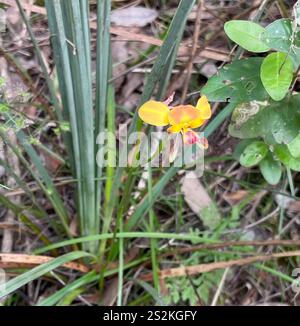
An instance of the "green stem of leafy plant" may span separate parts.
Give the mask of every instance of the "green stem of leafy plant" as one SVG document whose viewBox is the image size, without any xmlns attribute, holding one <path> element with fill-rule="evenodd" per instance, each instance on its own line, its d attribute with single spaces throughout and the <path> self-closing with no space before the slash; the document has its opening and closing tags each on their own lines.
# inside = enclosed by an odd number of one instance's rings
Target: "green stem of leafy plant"
<svg viewBox="0 0 300 326">
<path fill-rule="evenodd" d="M 296 196 L 296 194 L 293 178 L 291 170 L 289 167 L 286 167 L 287 175 L 290 189 L 291 193 L 292 196 Z"/>
<path fill-rule="evenodd" d="M 255 267 L 261 270 L 263 270 L 280 278 L 283 280 L 287 281 L 291 283 L 292 283 L 296 280 L 295 279 L 281 272 L 276 269 L 266 266 L 264 265 L 266 264 L 254 264 Z"/>
</svg>

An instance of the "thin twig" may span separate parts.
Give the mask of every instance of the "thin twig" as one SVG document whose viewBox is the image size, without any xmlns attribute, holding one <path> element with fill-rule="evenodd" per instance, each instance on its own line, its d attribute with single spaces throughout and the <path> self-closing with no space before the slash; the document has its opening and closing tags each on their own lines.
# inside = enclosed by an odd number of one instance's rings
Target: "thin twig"
<svg viewBox="0 0 300 326">
<path fill-rule="evenodd" d="M 254 256 L 238 259 L 226 261 L 216 262 L 206 264 L 202 264 L 191 266 L 181 266 L 181 267 L 162 270 L 160 272 L 160 278 L 177 277 L 189 275 L 195 275 L 220 269 L 224 269 L 235 266 L 243 266 L 248 265 L 253 263 L 267 261 L 272 259 L 281 258 L 296 257 L 300 256 L 300 250 L 296 251 L 292 251 L 261 255 Z M 153 276 L 151 272 L 140 277 L 144 280 L 151 280 Z"/>
<path fill-rule="evenodd" d="M 227 275 L 230 269 L 229 267 L 227 268 L 226 268 L 223 274 L 217 290 L 212 301 L 211 306 L 216 306 L 217 303 L 220 295 L 224 286 Z"/>
</svg>

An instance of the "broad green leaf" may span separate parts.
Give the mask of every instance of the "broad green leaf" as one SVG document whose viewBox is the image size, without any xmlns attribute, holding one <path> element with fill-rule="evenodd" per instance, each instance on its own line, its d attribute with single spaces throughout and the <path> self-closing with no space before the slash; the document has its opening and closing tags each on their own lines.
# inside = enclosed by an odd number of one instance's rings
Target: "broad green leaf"
<svg viewBox="0 0 300 326">
<path fill-rule="evenodd" d="M 233 153 L 233 158 L 238 161 L 239 161 L 240 158 L 242 154 L 248 145 L 249 145 L 255 141 L 255 139 L 245 139 L 243 140 L 237 144 Z"/>
<path fill-rule="evenodd" d="M 270 24 L 265 28 L 265 32 L 261 33 L 261 40 L 267 44 L 267 45 L 273 49 L 281 52 L 288 53 L 293 62 L 295 71 L 297 69 L 300 63 L 300 51 L 298 42 L 300 41 L 300 37 L 299 32 L 294 35 L 294 42 L 292 42 L 293 30 L 292 20 L 283 18 L 283 19 L 276 20 Z"/>
<path fill-rule="evenodd" d="M 265 52 L 271 49 L 266 43 L 261 41 L 260 36 L 265 30 L 263 27 L 256 23 L 249 21 L 237 20 L 233 20 L 225 23 L 224 28 L 225 32 L 230 39 L 245 49 L 252 52 Z"/>
<path fill-rule="evenodd" d="M 266 143 L 273 145 L 277 143 L 281 143 L 288 144 L 298 136 L 300 128 L 300 95 L 295 95 L 278 102 L 259 102 L 253 101 L 249 103 L 244 103 L 236 107 L 233 113 L 231 125 L 229 127 L 229 132 L 231 136 L 243 139 L 262 137 Z"/>
<path fill-rule="evenodd" d="M 260 69 L 263 58 L 252 58 L 235 61 L 231 64 L 225 65 L 214 77 L 210 78 L 205 86 L 201 89 L 201 94 L 206 95 L 210 101 L 219 102 L 229 101 L 238 103 L 251 101 L 252 100 L 264 100 L 269 97 L 262 84 L 260 77 Z"/>
<path fill-rule="evenodd" d="M 246 167 L 250 167 L 255 165 L 259 163 L 266 156 L 268 152 L 268 147 L 264 142 L 260 141 L 254 141 L 254 142 L 247 146 L 243 152 L 240 158 L 240 164 Z"/>
<path fill-rule="evenodd" d="M 274 159 L 270 152 L 268 155 L 259 163 L 260 170 L 264 178 L 269 184 L 274 185 L 278 184 L 281 178 L 282 173 L 280 161 Z"/>
<path fill-rule="evenodd" d="M 292 81 L 293 77 L 293 64 L 291 59 L 285 53 L 279 52 L 268 54 L 264 60 L 261 66 L 261 79 L 264 86 L 267 91 L 274 101 L 278 101 L 282 100 L 285 96 L 288 91 Z"/>
<path fill-rule="evenodd" d="M 300 135 L 297 136 L 297 137 L 288 144 L 287 145 L 288 148 L 292 156 L 296 158 L 300 158 Z"/>
<path fill-rule="evenodd" d="M 283 164 L 293 170 L 296 171 L 300 172 L 300 160 L 293 157 L 289 151 L 287 146 L 285 145 L 276 145 L 274 148 L 274 153 Z"/>
</svg>

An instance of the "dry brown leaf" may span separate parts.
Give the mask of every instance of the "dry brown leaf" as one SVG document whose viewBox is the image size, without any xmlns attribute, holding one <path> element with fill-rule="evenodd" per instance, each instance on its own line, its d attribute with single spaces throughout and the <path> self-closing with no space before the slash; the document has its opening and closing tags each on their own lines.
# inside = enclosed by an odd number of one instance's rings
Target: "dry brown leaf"
<svg viewBox="0 0 300 326">
<path fill-rule="evenodd" d="M 122 98 L 124 98 L 124 102 L 126 102 L 128 99 L 134 92 L 137 89 L 142 85 L 144 78 L 144 76 L 140 74 L 134 73 L 130 73 L 128 74 L 127 75 L 127 81 L 123 88 L 122 89 Z"/>
<path fill-rule="evenodd" d="M 114 277 L 109 281 L 107 286 L 103 294 L 103 298 L 101 304 L 104 306 L 113 306 L 116 301 L 118 294 L 118 277 Z"/>
<path fill-rule="evenodd" d="M 117 25 L 118 26 L 122 26 L 129 27 L 134 26 L 143 27 L 150 23 L 151 23 L 157 18 L 158 14 L 156 10 L 139 6 L 133 6 L 125 8 L 113 10 L 111 14 L 111 22 Z"/>
<path fill-rule="evenodd" d="M 125 64 L 123 62 L 127 61 L 128 55 L 128 50 L 126 46 L 126 43 L 122 42 L 113 42 L 111 46 L 112 55 L 113 61 L 118 64 L 113 65 L 113 77 L 116 78 L 114 82 L 116 92 L 117 94 L 120 89 L 125 79 L 124 71 L 125 72 L 127 68 Z"/>
<path fill-rule="evenodd" d="M 218 213 L 217 209 L 214 203 L 211 199 L 206 190 L 201 183 L 195 172 L 190 172 L 184 176 L 181 180 L 181 190 L 184 196 L 185 201 L 194 213 L 198 215 L 201 219 L 204 225 L 212 229 L 219 223 L 220 217 Z"/>
<path fill-rule="evenodd" d="M 292 198 L 287 197 L 280 194 L 275 195 L 275 199 L 279 207 L 280 207 L 287 210 L 292 213 L 299 213 L 300 211 L 300 202 L 299 200 L 295 200 Z"/>
<path fill-rule="evenodd" d="M 249 195 L 249 192 L 245 190 L 238 190 L 238 191 L 230 193 L 224 194 L 223 197 L 230 205 L 234 205 L 238 203 L 242 200 Z"/>
<path fill-rule="evenodd" d="M 195 214 L 200 214 L 201 210 L 209 206 L 212 202 L 212 201 L 206 190 L 202 185 L 194 172 L 189 172 L 189 174 L 184 176 L 181 180 L 181 190 L 184 195 L 184 199 Z"/>
<path fill-rule="evenodd" d="M 31 268 L 48 262 L 54 259 L 53 257 L 43 256 L 32 255 L 22 254 L 6 253 L 8 254 L 1 253 L 0 256 L 0 268 L 6 269 L 15 268 Z M 73 262 L 69 262 L 64 264 L 61 266 L 69 269 L 76 270 L 81 272 L 86 273 L 90 270 L 88 267 L 82 264 Z"/>
</svg>

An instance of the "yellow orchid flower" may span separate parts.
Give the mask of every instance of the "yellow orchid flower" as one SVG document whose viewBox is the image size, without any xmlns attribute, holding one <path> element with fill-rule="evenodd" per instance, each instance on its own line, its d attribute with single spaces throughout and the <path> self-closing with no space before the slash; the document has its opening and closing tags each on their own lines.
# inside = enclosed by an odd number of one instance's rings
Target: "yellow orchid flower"
<svg viewBox="0 0 300 326">
<path fill-rule="evenodd" d="M 199 141 L 198 136 L 191 130 L 202 126 L 211 116 L 211 108 L 206 96 L 202 96 L 198 101 L 196 107 L 189 105 L 181 105 L 173 107 L 168 107 L 169 100 L 162 102 L 151 100 L 143 104 L 138 111 L 139 117 L 146 123 L 156 126 L 165 126 L 170 125 L 170 127 L 166 130 L 171 133 L 176 133 L 180 132 L 183 136 L 183 140 L 185 144 L 193 144 Z M 206 139 L 202 145 L 206 148 L 208 147 Z"/>
</svg>

